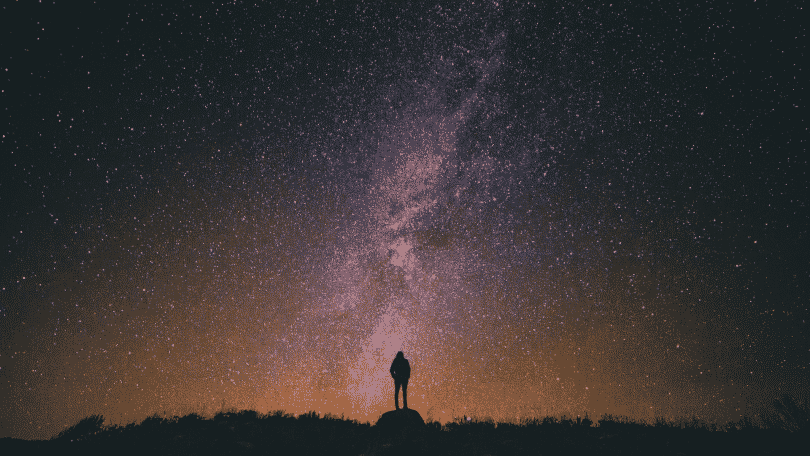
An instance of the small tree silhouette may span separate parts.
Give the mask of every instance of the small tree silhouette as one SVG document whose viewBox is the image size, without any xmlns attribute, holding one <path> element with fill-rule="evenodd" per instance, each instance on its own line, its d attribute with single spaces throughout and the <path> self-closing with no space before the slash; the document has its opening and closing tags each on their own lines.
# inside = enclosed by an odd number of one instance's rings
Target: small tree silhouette
<svg viewBox="0 0 810 456">
<path fill-rule="evenodd" d="M 798 402 L 791 396 L 784 394 L 779 398 L 775 399 L 772 404 L 776 413 L 771 415 L 770 421 L 774 423 L 778 427 L 791 432 L 805 432 L 810 431 L 810 408 L 807 403 L 802 404 Z"/>
<path fill-rule="evenodd" d="M 62 431 L 57 435 L 56 439 L 75 440 L 83 440 L 104 430 L 103 423 L 105 418 L 101 415 L 91 415 L 81 420 L 71 427 Z"/>
</svg>

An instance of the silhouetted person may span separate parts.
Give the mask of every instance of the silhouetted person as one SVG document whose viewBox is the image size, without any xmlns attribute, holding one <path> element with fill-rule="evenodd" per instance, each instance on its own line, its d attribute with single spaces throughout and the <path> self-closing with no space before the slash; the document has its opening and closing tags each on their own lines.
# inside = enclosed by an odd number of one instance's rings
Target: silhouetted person
<svg viewBox="0 0 810 456">
<path fill-rule="evenodd" d="M 403 403 L 404 409 L 408 409 L 407 400 L 407 388 L 410 375 L 410 365 L 408 360 L 404 358 L 403 352 L 399 351 L 391 364 L 390 371 L 395 383 L 395 406 L 397 410 L 399 410 L 398 399 L 400 387 L 402 387 L 403 397 Z"/>
</svg>

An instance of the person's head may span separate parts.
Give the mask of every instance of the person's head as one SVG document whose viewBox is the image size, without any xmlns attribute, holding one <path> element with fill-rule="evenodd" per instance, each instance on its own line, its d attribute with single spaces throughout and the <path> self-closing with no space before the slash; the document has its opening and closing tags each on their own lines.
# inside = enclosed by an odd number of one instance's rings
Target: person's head
<svg viewBox="0 0 810 456">
<path fill-rule="evenodd" d="M 400 351 L 396 354 L 396 358 L 404 358 L 404 355 L 402 351 Z"/>
</svg>

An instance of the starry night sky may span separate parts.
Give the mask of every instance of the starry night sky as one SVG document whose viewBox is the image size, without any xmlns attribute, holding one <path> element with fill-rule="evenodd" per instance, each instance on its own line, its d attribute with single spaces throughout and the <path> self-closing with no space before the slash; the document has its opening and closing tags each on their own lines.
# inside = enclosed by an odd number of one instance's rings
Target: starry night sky
<svg viewBox="0 0 810 456">
<path fill-rule="evenodd" d="M 0 165 L 0 437 L 47 438 L 89 414 L 102 414 L 113 423 L 133 422 L 151 414 L 210 413 L 229 407 L 328 413 L 372 421 L 394 405 L 388 367 L 398 349 L 412 362 L 409 404 L 427 419 L 447 420 L 464 415 L 509 419 L 535 416 L 616 413 L 639 419 L 691 416 L 722 422 L 755 413 L 781 393 L 808 397 L 808 190 L 806 76 L 807 15 L 799 2 L 635 2 L 587 7 L 563 2 L 532 4 L 380 2 L 275 6 L 238 1 L 194 6 L 63 1 L 13 2 L 1 7 Z"/>
</svg>

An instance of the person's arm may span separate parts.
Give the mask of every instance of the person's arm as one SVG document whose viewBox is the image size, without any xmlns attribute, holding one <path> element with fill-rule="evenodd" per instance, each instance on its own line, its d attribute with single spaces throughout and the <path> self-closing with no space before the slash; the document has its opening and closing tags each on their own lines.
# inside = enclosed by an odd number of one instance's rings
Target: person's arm
<svg viewBox="0 0 810 456">
<path fill-rule="evenodd" d="M 394 365 L 395 367 L 395 362 L 392 362 L 391 366 L 389 370 L 392 377 L 395 378 L 395 372 Z"/>
</svg>

